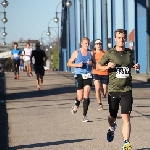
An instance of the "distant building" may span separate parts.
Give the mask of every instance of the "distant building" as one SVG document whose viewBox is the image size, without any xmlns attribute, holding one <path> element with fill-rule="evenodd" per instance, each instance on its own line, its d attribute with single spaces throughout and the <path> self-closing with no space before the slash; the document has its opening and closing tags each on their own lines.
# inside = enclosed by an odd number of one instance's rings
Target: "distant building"
<svg viewBox="0 0 150 150">
<path fill-rule="evenodd" d="M 32 40 L 28 39 L 30 40 L 21 40 L 18 42 L 16 43 L 18 43 L 18 47 L 20 50 L 24 50 L 25 47 L 27 42 L 31 43 L 30 44 L 30 46 L 34 51 L 35 47 L 35 43 L 39 42 L 39 40 Z"/>
<path fill-rule="evenodd" d="M 39 40 L 32 40 L 28 39 L 30 40 L 24 40 L 14 41 L 18 43 L 18 48 L 22 50 L 24 50 L 26 43 L 29 42 L 32 49 L 35 49 L 35 43 L 39 42 Z M 13 47 L 13 43 L 15 42 L 12 42 L 12 43 L 4 45 L 1 44 L 0 47 L 0 54 L 1 52 L 10 51 Z"/>
</svg>

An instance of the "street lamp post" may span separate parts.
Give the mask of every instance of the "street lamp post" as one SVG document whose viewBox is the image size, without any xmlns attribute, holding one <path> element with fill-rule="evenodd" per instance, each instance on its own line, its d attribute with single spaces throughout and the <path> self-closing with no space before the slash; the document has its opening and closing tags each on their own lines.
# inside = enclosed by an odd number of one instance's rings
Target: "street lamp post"
<svg viewBox="0 0 150 150">
<path fill-rule="evenodd" d="M 0 14 L 4 14 L 4 18 L 2 20 L 3 23 L 5 23 L 9 20 L 6 18 L 6 13 L 4 9 L 4 12 L 0 12 Z"/>
<path fill-rule="evenodd" d="M 50 29 L 54 28 L 58 28 L 56 27 L 51 27 L 49 26 L 51 22 L 53 19 L 53 17 L 48 23 L 48 32 L 46 33 L 49 37 L 51 33 L 50 34 Z M 56 32 L 54 29 L 53 30 Z"/>
<path fill-rule="evenodd" d="M 48 37 L 49 35 L 49 62 L 51 65 L 51 54 L 50 50 L 51 48 L 50 49 L 51 45 L 51 34 L 50 29 L 52 29 L 56 32 L 53 28 L 58 28 L 56 27 L 49 27 L 50 23 L 53 19 L 53 17 L 48 23 L 48 32 L 46 33 Z M 50 70 L 50 66 L 49 64 L 49 68 Z"/>
<path fill-rule="evenodd" d="M 49 71 L 51 66 L 51 61 L 50 48 L 51 43 L 50 42 L 50 37 L 51 35 L 49 27 L 48 28 L 48 32 L 46 33 L 49 37 L 49 45 L 48 43 L 49 47 L 48 46 L 49 54 Z"/>
<path fill-rule="evenodd" d="M 40 45 L 43 45 L 42 37 L 44 32 L 46 32 L 46 30 L 44 30 L 41 34 Z"/>
<path fill-rule="evenodd" d="M 2 45 L 6 46 L 4 45 L 6 45 L 5 38 L 0 38 L 1 39 L 3 39 L 3 41 Z"/>
<path fill-rule="evenodd" d="M 46 33 L 48 37 L 49 35 L 49 60 L 51 63 L 51 57 L 50 53 L 51 47 L 51 34 L 50 29 L 54 30 L 56 33 L 57 35 L 57 32 L 52 28 L 58 28 L 56 27 L 49 27 L 48 25 L 48 32 Z"/>
<path fill-rule="evenodd" d="M 60 51 L 60 44 L 59 43 L 60 43 L 59 39 L 60 41 L 59 36 L 59 21 L 58 14 L 62 12 L 59 12 L 57 11 L 58 7 L 62 2 L 63 1 L 59 2 L 56 8 L 56 15 L 54 19 L 54 22 L 58 23 L 58 57 L 59 56 L 58 60 L 59 70 L 61 70 L 62 60 L 62 51 Z M 67 0 L 66 3 L 66 7 L 68 7 L 69 8 L 72 4 L 70 0 Z"/>
<path fill-rule="evenodd" d="M 2 43 L 5 47 L 6 44 L 5 39 L 4 42 Z"/>
<path fill-rule="evenodd" d="M 0 27 L 0 31 L 1 29 L 5 29 L 4 30 L 2 33 L 2 34 L 4 38 L 7 34 L 5 30 L 6 29 L 5 27 Z"/>
<path fill-rule="evenodd" d="M 4 24 L 9 20 L 6 18 L 6 14 L 5 9 L 4 10 L 4 12 L 0 12 L 0 16 L 2 14 L 4 14 L 4 19 L 3 17 L 2 21 Z M 7 7 L 9 3 L 8 2 L 7 0 L 3 0 L 1 4 L 3 7 L 4 8 L 5 8 Z M 0 31 L 2 29 L 4 29 L 4 31 L 2 33 L 3 37 L 4 37 L 8 34 L 5 32 L 5 26 L 4 27 L 0 27 Z M 4 47 L 6 45 L 5 38 L 4 38 L 0 38 L 4 40 L 3 43 Z"/>
<path fill-rule="evenodd" d="M 69 8 L 72 4 L 73 3 L 69 0 L 67 0 L 66 3 L 66 7 L 68 7 Z"/>
<path fill-rule="evenodd" d="M 8 5 L 9 4 L 7 0 L 3 0 L 5 1 L 1 1 L 3 2 L 1 3 L 4 8 L 6 8 Z"/>
</svg>

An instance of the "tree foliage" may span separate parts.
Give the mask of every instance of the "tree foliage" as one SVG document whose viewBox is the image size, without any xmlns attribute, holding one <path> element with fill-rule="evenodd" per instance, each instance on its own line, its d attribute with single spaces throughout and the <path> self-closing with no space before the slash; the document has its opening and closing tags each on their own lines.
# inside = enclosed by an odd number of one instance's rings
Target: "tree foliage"
<svg viewBox="0 0 150 150">
<path fill-rule="evenodd" d="M 58 69 L 58 49 L 54 49 L 53 52 L 53 58 L 51 62 L 51 69 Z"/>
</svg>

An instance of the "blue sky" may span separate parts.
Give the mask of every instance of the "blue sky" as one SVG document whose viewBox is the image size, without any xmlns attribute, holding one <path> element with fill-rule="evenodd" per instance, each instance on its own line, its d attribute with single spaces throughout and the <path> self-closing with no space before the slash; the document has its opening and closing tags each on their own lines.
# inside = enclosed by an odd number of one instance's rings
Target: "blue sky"
<svg viewBox="0 0 150 150">
<path fill-rule="evenodd" d="M 41 38 L 41 34 L 43 33 L 42 37 L 45 39 L 45 43 L 49 42 L 46 33 L 48 25 L 48 23 L 51 19 L 55 17 L 56 8 L 57 6 L 61 1 L 62 0 L 8 0 L 9 4 L 7 8 L 6 9 L 6 16 L 8 20 L 9 21 L 5 24 L 6 28 L 6 32 L 9 34 L 6 37 L 6 41 L 7 43 L 11 43 L 13 41 L 17 41 L 21 39 L 19 38 L 23 38 L 24 40 L 28 40 L 29 38 L 32 40 L 38 40 Z M 113 0 L 116 1 L 117 6 L 115 7 L 117 8 L 116 15 L 117 16 L 116 21 L 116 28 L 122 28 L 123 26 L 122 9 L 121 0 Z M 131 32 L 134 27 L 134 0 L 130 0 L 130 3 L 128 4 L 129 10 L 129 25 L 128 29 L 129 29 L 128 33 Z M 50 27 L 56 27 L 58 26 L 55 22 L 51 21 L 50 23 Z M 51 37 L 55 37 L 57 36 L 55 31 L 51 29 Z M 58 7 L 57 11 L 61 13 L 61 3 Z M 108 9 L 109 11 L 110 4 L 110 0 L 108 0 Z M 2 13 L 3 9 L 2 5 L 0 5 L 0 6 L 0 10 Z M 3 27 L 3 23 L 0 21 L 0 27 Z M 0 20 L 3 18 L 3 15 L 0 15 Z M 108 20 L 110 19 L 111 15 L 108 15 Z M 58 14 L 60 19 L 62 14 Z M 109 31 L 108 35 L 109 37 L 111 33 Z M 2 38 L 2 35 L 0 35 L 0 38 Z M 46 30 L 45 32 L 42 31 Z"/>
<path fill-rule="evenodd" d="M 39 40 L 41 37 L 41 33 L 45 30 L 47 30 L 48 24 L 48 23 L 51 19 L 55 17 L 56 8 L 57 6 L 61 1 L 62 0 L 7 0 L 9 3 L 8 8 L 7 6 L 5 10 L 6 12 L 6 16 L 8 20 L 9 21 L 5 24 L 6 28 L 6 32 L 9 34 L 6 37 L 6 41 L 7 43 L 11 43 L 13 41 L 17 41 L 21 38 L 25 39 L 23 40 L 28 40 L 29 38 L 32 40 Z M 57 27 L 58 25 L 52 20 L 50 23 L 50 27 Z M 52 29 L 51 34 L 53 35 L 50 37 L 56 37 L 56 31 L 55 33 Z M 47 39 L 45 41 L 49 39 L 48 38 L 45 31 L 45 33 L 43 33 L 43 37 Z M 61 3 L 58 7 L 57 11 L 60 12 L 61 10 Z M 0 7 L 0 12 L 3 12 L 3 8 L 1 4 Z M 1 20 L 0 23 L 0 27 L 3 27 L 3 24 Z M 0 16 L 0 21 L 3 17 L 3 14 L 1 15 Z M 61 18 L 61 14 L 59 14 L 59 18 Z M 2 38 L 2 35 L 0 35 L 0 38 Z"/>
</svg>

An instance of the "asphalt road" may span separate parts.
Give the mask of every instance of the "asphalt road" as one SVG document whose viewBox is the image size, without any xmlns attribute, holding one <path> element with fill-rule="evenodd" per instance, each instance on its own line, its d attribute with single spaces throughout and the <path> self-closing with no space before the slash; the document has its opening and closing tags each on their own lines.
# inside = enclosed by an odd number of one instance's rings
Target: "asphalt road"
<svg viewBox="0 0 150 150">
<path fill-rule="evenodd" d="M 119 111 L 118 115 L 117 124 L 117 128 L 115 132 L 115 137 L 113 142 L 109 143 L 106 139 L 106 135 L 108 128 L 107 118 L 108 114 L 108 108 L 107 97 L 103 101 L 104 109 L 98 112 L 98 104 L 95 98 L 94 86 L 90 94 L 91 100 L 88 112 L 88 117 L 91 121 L 87 123 L 82 123 L 82 102 L 76 115 L 72 115 L 70 111 L 75 99 L 76 94 L 73 77 L 72 73 L 62 72 L 54 72 L 47 72 L 44 78 L 44 82 L 42 86 L 40 91 L 36 91 L 35 80 L 35 76 L 31 77 L 27 77 L 25 73 L 21 73 L 20 80 L 14 80 L 12 74 L 13 73 L 6 73 L 6 108 L 8 115 L 8 124 L 9 128 L 8 133 L 8 140 L 9 150 L 121 150 L 122 145 L 123 141 L 121 132 L 122 122 Z M 150 150 L 150 99 L 150 83 L 146 83 L 135 81 L 133 81 L 133 95 L 134 99 L 133 110 L 131 115 L 132 131 L 130 141 L 134 150 Z"/>
</svg>

